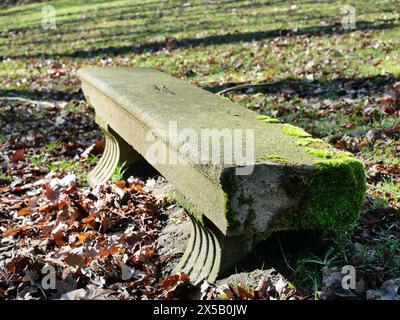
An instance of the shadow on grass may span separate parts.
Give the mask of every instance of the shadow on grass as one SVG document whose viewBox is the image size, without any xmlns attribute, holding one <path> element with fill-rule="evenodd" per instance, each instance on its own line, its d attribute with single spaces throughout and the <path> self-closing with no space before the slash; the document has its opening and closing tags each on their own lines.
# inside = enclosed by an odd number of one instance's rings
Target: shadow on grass
<svg viewBox="0 0 400 320">
<path fill-rule="evenodd" d="M 174 25 L 181 20 L 188 20 L 192 21 L 203 16 L 206 10 L 212 8 L 209 12 L 213 15 L 224 13 L 230 9 L 240 10 L 241 9 L 262 7 L 268 5 L 264 3 L 248 3 L 240 4 L 235 0 L 225 0 L 222 7 L 218 2 L 210 2 L 206 4 L 191 4 L 191 8 L 190 15 L 184 15 L 186 1 L 183 0 L 173 5 L 165 1 L 156 1 L 138 4 L 132 3 L 115 7 L 114 6 L 103 8 L 99 10 L 90 10 L 84 13 L 81 12 L 77 14 L 76 12 L 65 13 L 59 16 L 62 20 L 60 24 L 61 28 L 69 28 L 61 31 L 57 29 L 54 34 L 60 35 L 70 34 L 75 32 L 74 27 L 78 27 L 87 24 L 101 21 L 106 22 L 110 22 L 123 21 L 135 19 L 146 19 L 141 25 L 149 27 L 153 24 L 158 24 L 162 27 L 165 27 L 159 19 L 166 16 L 173 16 L 174 20 Z M 41 18 L 33 21 L 34 25 L 21 27 L 11 28 L 6 31 L 10 33 L 42 32 L 41 22 Z M 18 13 L 33 13 L 33 9 L 28 9 L 24 11 L 15 11 Z M 101 0 L 99 1 L 91 1 L 90 5 L 98 4 L 106 1 Z M 63 8 L 63 5 L 57 4 L 57 9 Z M 99 30 L 106 30 L 111 28 L 96 28 Z M 235 5 L 227 8 L 223 6 L 233 4 Z M 6 16 L 10 13 L 4 13 L 0 15 Z M 172 15 L 178 12 L 178 17 Z"/>
<path fill-rule="evenodd" d="M 237 265 L 236 272 L 243 272 L 250 273 L 257 270 L 268 270 L 273 268 L 294 284 L 298 288 L 308 291 L 318 290 L 322 284 L 322 267 L 341 269 L 345 265 L 352 264 L 364 279 L 366 288 L 374 288 L 381 285 L 383 281 L 398 277 L 400 272 L 396 258 L 398 247 L 395 243 L 398 232 L 395 227 L 399 222 L 400 210 L 390 207 L 369 208 L 363 213 L 354 229 L 349 229 L 348 233 L 335 231 L 328 232 L 306 231 L 291 231 L 279 232 L 257 245 L 249 257 L 243 262 Z"/>
<path fill-rule="evenodd" d="M 357 31 L 372 30 L 384 30 L 393 28 L 397 26 L 393 21 L 378 21 L 374 22 L 358 21 L 356 30 L 347 29 L 343 29 L 341 24 L 334 24 L 327 26 L 313 26 L 302 28 L 297 30 L 287 29 L 279 29 L 263 31 L 246 32 L 238 33 L 232 33 L 224 35 L 214 35 L 201 38 L 188 38 L 163 41 L 144 42 L 138 44 L 122 46 L 112 46 L 101 48 L 82 50 L 77 50 L 72 52 L 62 53 L 41 53 L 17 55 L 7 57 L 16 59 L 23 58 L 42 58 L 46 59 L 73 58 L 85 58 L 106 55 L 104 56 L 132 53 L 140 54 L 142 53 L 159 51 L 169 47 L 172 43 L 173 49 L 181 48 L 235 43 L 242 42 L 257 41 L 271 38 L 289 36 L 299 36 L 316 37 L 326 35 L 335 35 L 348 33 Z"/>
<path fill-rule="evenodd" d="M 311 81 L 295 79 L 285 79 L 276 81 L 272 81 L 270 85 L 268 83 L 260 85 L 255 84 L 251 93 L 247 92 L 248 88 L 234 90 L 235 93 L 243 93 L 254 94 L 260 92 L 266 94 L 270 94 L 289 93 L 303 98 L 316 97 L 321 97 L 338 98 L 342 96 L 352 96 L 353 95 L 357 97 L 368 96 L 375 94 L 381 94 L 391 85 L 396 82 L 400 81 L 399 77 L 398 78 L 390 74 L 386 75 L 380 75 L 368 77 L 352 78 L 339 78 L 332 80 L 319 80 Z M 74 92 L 57 91 L 35 90 L 0 89 L 0 97 L 16 97 L 41 101 L 60 101 L 85 100 L 82 90 Z M 222 90 L 244 84 L 242 83 L 226 83 L 226 84 L 214 86 L 205 86 L 201 88 L 216 94 Z"/>
<path fill-rule="evenodd" d="M 274 269 L 292 282 L 297 288 L 309 289 L 304 287 L 304 279 L 297 279 L 295 276 L 296 271 L 298 271 L 298 262 L 305 257 L 320 257 L 322 261 L 331 244 L 325 240 L 324 232 L 307 230 L 308 231 L 284 231 L 278 232 L 262 242 L 258 243 L 247 259 L 241 263 L 237 265 L 236 270 L 231 271 L 238 273 L 243 272 L 250 273 L 256 270 L 263 270 Z"/>
<path fill-rule="evenodd" d="M 347 95 L 360 97 L 365 96 L 370 96 L 373 94 L 381 94 L 385 91 L 387 87 L 400 80 L 400 78 L 390 74 L 386 75 L 380 75 L 368 77 L 342 78 L 338 78 L 331 80 L 323 80 L 325 79 L 311 81 L 295 79 L 286 79 L 267 82 L 260 84 L 255 84 L 251 86 L 251 93 L 248 87 L 239 88 L 231 92 L 253 94 L 261 92 L 267 94 L 288 93 L 292 95 L 296 95 L 303 98 L 308 97 L 313 97 L 328 96 L 331 98 L 339 97 Z M 202 88 L 213 93 L 217 93 L 223 90 L 243 85 L 246 86 L 246 83 L 226 83 L 226 84 L 214 86 L 205 86 Z"/>
<path fill-rule="evenodd" d="M 76 92 L 55 91 L 37 90 L 29 90 L 7 89 L 0 89 L 0 97 L 15 97 L 34 100 L 41 101 L 62 101 L 81 100 L 85 99 L 82 91 L 80 90 Z"/>
</svg>

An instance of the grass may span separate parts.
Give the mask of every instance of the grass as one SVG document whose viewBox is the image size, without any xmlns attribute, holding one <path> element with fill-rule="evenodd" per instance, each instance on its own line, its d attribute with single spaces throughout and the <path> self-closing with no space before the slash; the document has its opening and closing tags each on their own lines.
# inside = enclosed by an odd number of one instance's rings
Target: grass
<svg viewBox="0 0 400 320">
<path fill-rule="evenodd" d="M 32 155 L 28 157 L 29 162 L 33 164 L 33 166 L 37 167 L 38 166 L 42 163 L 44 162 L 44 157 L 43 157 L 40 155 Z"/>
<path fill-rule="evenodd" d="M 92 165 L 98 164 L 96 163 L 99 161 L 99 157 L 95 155 L 91 154 L 88 159 L 89 163 Z"/>
<path fill-rule="evenodd" d="M 76 162 L 71 160 L 62 160 L 60 161 L 56 161 L 49 164 L 48 163 L 48 167 L 49 171 L 64 171 L 68 173 L 73 172 L 76 166 Z"/>
<path fill-rule="evenodd" d="M 314 299 L 319 299 L 319 297 L 322 285 L 322 278 L 321 269 L 325 267 L 332 270 L 336 268 L 340 269 L 345 265 L 349 265 L 349 245 L 351 241 L 350 235 L 352 231 L 352 227 L 348 229 L 343 229 L 334 231 L 327 234 L 324 240 L 330 243 L 326 250 L 324 255 L 306 254 L 301 258 L 299 258 L 296 262 L 294 271 L 292 275 L 292 280 L 298 288 L 312 292 Z"/>
<path fill-rule="evenodd" d="M 49 143 L 46 147 L 47 147 L 47 151 L 49 152 L 53 152 L 58 148 L 56 147 L 60 144 L 56 141 L 53 141 Z"/>
<path fill-rule="evenodd" d="M 13 177 L 10 175 L 1 171 L 0 172 L 0 181 L 13 181 Z"/>
<path fill-rule="evenodd" d="M 400 185 L 398 182 L 394 181 L 391 179 L 384 179 L 381 183 L 376 186 L 376 190 L 380 193 L 382 194 L 382 198 L 387 201 L 391 198 L 393 200 L 393 204 L 396 206 L 400 204 Z"/>
<path fill-rule="evenodd" d="M 310 254 L 307 256 L 298 260 L 294 271 L 292 276 L 293 280 L 297 287 L 313 292 L 314 299 L 319 299 L 319 292 L 322 286 L 321 268 L 326 267 L 332 268 L 341 264 L 337 262 L 337 257 L 333 251 L 332 246 L 326 253 L 324 257 L 319 256 Z"/>
<path fill-rule="evenodd" d="M 340 8 L 349 1 L 296 1 L 296 6 L 290 1 L 199 1 L 118 0 L 112 1 L 90 0 L 61 0 L 47 3 L 55 6 L 57 17 L 57 28 L 53 30 L 42 30 L 42 2 L 0 10 L 0 96 L 20 96 L 32 99 L 64 101 L 63 111 L 79 115 L 81 106 L 74 99 L 84 99 L 77 94 L 80 84 L 76 76 L 76 69 L 87 65 L 153 67 L 214 92 L 236 84 L 271 82 L 275 84 L 259 89 L 231 91 L 226 97 L 263 115 L 264 121 L 279 121 L 299 126 L 313 135 L 356 154 L 366 165 L 369 182 L 368 192 L 374 199 L 364 210 L 382 207 L 400 208 L 399 176 L 392 173 L 400 167 L 399 120 L 395 113 L 385 113 L 379 99 L 388 86 L 400 78 L 400 26 L 398 4 L 393 1 L 359 0 L 350 2 L 356 8 L 357 30 L 342 30 Z M 320 266 L 340 264 L 352 241 L 348 238 L 342 241 L 337 233 L 332 239 L 333 247 L 323 257 L 306 257 L 298 262 L 294 276 L 306 279 L 304 287 L 316 293 L 320 287 Z M 360 247 L 360 252 L 352 248 L 363 265 L 385 258 L 381 254 L 386 248 L 397 249 L 398 240 L 386 239 L 384 234 L 379 234 L 376 241 Z M 47 169 L 84 172 L 79 161 L 67 159 L 51 160 Z M 375 179 L 371 171 L 374 164 L 384 165 L 388 172 L 383 180 Z M 38 130 L 44 133 L 47 126 L 45 113 L 38 107 L 36 118 L 41 124 Z M 55 152 L 59 142 L 46 141 L 43 152 Z M 1 111 L 0 120 L 4 124 L 11 119 L 12 111 Z M 33 154 L 28 160 L 38 165 L 44 154 Z M 122 178 L 123 168 L 119 166 L 113 176 L 114 181 Z M 23 130 L 24 122 L 19 119 L 15 123 L 15 130 Z M 71 141 L 77 135 L 88 129 L 82 128 L 71 133 Z M 5 142 L 9 133 L 0 132 L 0 143 Z M 93 165 L 98 161 L 97 157 L 88 158 L 88 164 Z M 376 139 L 368 140 L 370 130 L 376 135 Z"/>
<path fill-rule="evenodd" d="M 114 171 L 112 176 L 111 177 L 111 181 L 117 182 L 123 179 L 124 175 L 125 170 L 126 172 L 125 163 L 121 164 L 123 165 L 117 165 L 117 166 Z"/>
<path fill-rule="evenodd" d="M 386 237 L 382 236 L 378 243 L 372 244 L 367 244 L 359 246 L 356 250 L 356 256 L 363 264 L 364 269 L 368 270 L 373 272 L 377 267 L 384 269 L 386 273 L 390 273 L 394 277 L 400 275 L 400 248 L 398 239 L 389 239 Z"/>
<path fill-rule="evenodd" d="M 381 231 L 373 233 L 373 240 L 369 237 L 361 238 L 352 238 L 353 234 L 359 232 L 363 229 L 361 226 L 353 226 L 347 230 L 339 230 L 333 233 L 327 234 L 326 240 L 331 244 L 327 248 L 324 256 L 309 254 L 297 260 L 291 280 L 295 283 L 298 288 L 314 292 L 314 297 L 318 300 L 322 284 L 321 268 L 326 267 L 332 270 L 339 270 L 346 265 L 354 265 L 357 273 L 367 275 L 367 281 L 381 281 L 400 277 L 400 237 L 391 230 L 396 226 L 392 224 L 387 226 L 383 226 Z"/>
</svg>

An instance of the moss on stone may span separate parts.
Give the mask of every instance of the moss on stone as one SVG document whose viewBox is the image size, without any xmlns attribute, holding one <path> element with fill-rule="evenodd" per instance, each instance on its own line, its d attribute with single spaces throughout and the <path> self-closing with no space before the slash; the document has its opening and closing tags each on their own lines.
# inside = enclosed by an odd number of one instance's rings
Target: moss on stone
<svg viewBox="0 0 400 320">
<path fill-rule="evenodd" d="M 189 213 L 195 217 L 195 219 L 201 222 L 203 217 L 203 215 L 200 210 L 198 210 L 196 206 L 185 196 L 180 192 L 176 190 L 174 190 L 173 195 L 173 197 L 176 201 L 178 203 Z"/>
<path fill-rule="evenodd" d="M 314 161 L 318 169 L 317 174 L 313 177 L 310 189 L 312 194 L 304 209 L 304 216 L 299 225 L 304 228 L 333 229 L 339 227 L 344 227 L 357 221 L 359 218 L 361 207 L 364 201 L 366 189 L 366 180 L 364 167 L 362 162 L 352 157 Z"/>
<path fill-rule="evenodd" d="M 243 227 L 244 234 L 243 235 L 243 240 L 251 242 L 254 238 L 257 233 L 257 229 L 255 225 L 256 217 L 255 211 L 252 209 L 250 209 L 244 222 Z"/>
<path fill-rule="evenodd" d="M 308 153 L 320 159 L 315 160 L 316 171 L 310 176 L 309 180 L 302 188 L 304 191 L 303 201 L 298 207 L 279 214 L 273 222 L 273 228 L 280 229 L 333 229 L 341 227 L 345 227 L 353 223 L 358 220 L 366 189 L 365 172 L 363 164 L 353 156 L 351 152 L 337 150 L 327 143 L 320 139 L 314 139 L 310 135 L 300 128 L 289 125 L 284 125 L 282 131 L 286 134 L 301 137 L 293 143 L 302 148 Z"/>
<path fill-rule="evenodd" d="M 294 144 L 300 147 L 304 147 L 306 152 L 317 157 L 327 159 L 338 159 L 342 158 L 353 157 L 352 153 L 345 151 L 340 151 L 334 148 L 329 144 L 320 139 L 316 139 L 311 137 L 306 137 L 304 138 L 300 138 L 295 141 Z"/>
<path fill-rule="evenodd" d="M 298 218 L 298 213 L 297 211 L 292 209 L 288 209 L 281 212 L 274 216 L 272 220 L 269 224 L 267 229 L 274 232 L 278 231 L 299 229 Z"/>
<path fill-rule="evenodd" d="M 335 153 L 329 150 L 325 150 L 309 148 L 307 148 L 304 150 L 308 153 L 313 155 L 317 157 L 324 158 L 329 158 L 327 159 L 333 158 L 334 154 Z"/>
<path fill-rule="evenodd" d="M 256 119 L 266 123 L 276 123 L 280 122 L 278 120 L 273 118 L 266 115 L 257 115 Z"/>
<path fill-rule="evenodd" d="M 272 227 L 278 230 L 287 229 L 306 229 L 329 230 L 340 228 L 344 228 L 356 222 L 360 216 L 360 211 L 363 204 L 366 190 L 366 180 L 364 167 L 362 162 L 352 157 L 342 157 L 344 158 L 317 160 L 315 162 L 317 169 L 309 181 L 304 201 L 299 206 L 299 208 L 290 210 L 281 214 L 275 218 Z"/>
<path fill-rule="evenodd" d="M 354 156 L 351 152 L 345 151 L 337 151 L 334 156 L 334 159 L 347 158 L 354 158 Z"/>
<path fill-rule="evenodd" d="M 366 191 L 366 181 L 364 166 L 362 162 L 352 157 L 342 157 L 344 158 L 316 160 L 315 164 L 317 168 L 315 172 L 311 176 L 307 184 L 304 188 L 304 199 L 297 207 L 284 211 L 277 215 L 271 223 L 270 228 L 274 230 L 302 229 L 319 230 L 331 230 L 339 228 L 346 228 L 353 224 L 359 219 L 362 205 L 363 205 Z"/>
<path fill-rule="evenodd" d="M 309 147 L 315 149 L 330 148 L 331 146 L 327 143 L 322 140 L 323 139 L 318 139 L 310 137 L 305 137 L 307 138 L 300 138 L 295 141 L 294 144 L 298 146 L 305 147 Z"/>
<path fill-rule="evenodd" d="M 240 223 L 237 218 L 238 214 L 238 212 L 234 207 L 231 200 L 230 196 L 226 193 L 224 195 L 224 205 L 226 210 L 225 212 L 225 216 L 227 221 L 228 229 L 232 232 L 236 230 L 240 227 Z"/>
<path fill-rule="evenodd" d="M 337 159 L 353 157 L 353 156 L 354 155 L 349 152 L 345 151 L 336 151 L 338 150 L 332 148 L 330 149 L 321 149 L 307 148 L 304 150 L 308 153 L 320 158 L 329 159 Z"/>
<path fill-rule="evenodd" d="M 227 222 L 229 230 L 233 231 L 240 227 L 240 223 L 237 218 L 238 214 L 237 209 L 233 206 L 233 202 L 232 200 L 235 194 L 238 190 L 237 184 L 235 180 L 234 169 L 232 170 L 228 170 L 224 172 L 221 178 L 221 185 L 224 192 L 224 199 L 225 215 Z"/>
<path fill-rule="evenodd" d="M 265 156 L 264 159 L 269 160 L 276 163 L 289 163 L 289 160 L 287 158 L 277 155 L 272 155 L 270 156 Z"/>
<path fill-rule="evenodd" d="M 251 205 L 253 202 L 254 204 L 254 200 L 253 197 L 249 196 L 246 196 L 243 191 L 244 190 L 241 190 L 238 197 L 238 202 L 239 206 L 246 205 L 244 204 Z"/>
<path fill-rule="evenodd" d="M 283 124 L 282 127 L 282 133 L 284 133 L 284 134 L 296 137 L 304 138 L 311 137 L 311 135 L 301 128 L 290 124 Z"/>
</svg>

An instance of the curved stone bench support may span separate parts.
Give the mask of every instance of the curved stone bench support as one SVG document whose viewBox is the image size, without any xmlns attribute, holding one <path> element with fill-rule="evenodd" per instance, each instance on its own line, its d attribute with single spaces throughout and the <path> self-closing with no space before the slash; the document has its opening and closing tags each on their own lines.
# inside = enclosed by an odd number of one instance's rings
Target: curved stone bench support
<svg viewBox="0 0 400 320">
<path fill-rule="evenodd" d="M 196 219 L 193 215 L 189 214 L 192 226 L 191 231 L 191 235 L 185 252 L 175 269 L 176 272 L 183 272 L 189 275 L 191 280 L 196 283 L 206 280 L 212 283 L 221 275 L 232 268 L 238 260 L 237 256 L 242 258 L 250 252 L 251 248 L 250 241 L 242 236 L 231 237 L 223 235 L 215 226 L 212 222 L 207 219 L 200 221 Z"/>
<path fill-rule="evenodd" d="M 88 175 L 88 184 L 93 187 L 109 180 L 115 171 L 118 165 L 123 166 L 131 164 L 137 161 L 141 156 L 112 129 L 106 125 L 103 125 L 103 121 L 98 118 L 95 119 L 102 129 L 106 140 L 105 149 L 99 161 L 93 170 Z"/>
</svg>

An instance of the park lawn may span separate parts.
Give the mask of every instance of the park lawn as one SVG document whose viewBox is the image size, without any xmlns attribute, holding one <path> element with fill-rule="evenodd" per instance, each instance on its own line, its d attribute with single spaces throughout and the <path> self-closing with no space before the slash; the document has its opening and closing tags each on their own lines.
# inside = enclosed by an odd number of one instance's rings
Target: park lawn
<svg viewBox="0 0 400 320">
<path fill-rule="evenodd" d="M 230 99 L 256 111 L 302 127 L 314 135 L 351 152 L 364 161 L 368 175 L 368 191 L 364 214 L 378 215 L 382 222 L 378 230 L 373 229 L 366 218 L 351 230 L 332 237 L 331 259 L 319 258 L 318 263 L 306 257 L 296 263 L 294 277 L 301 286 L 309 290 L 320 288 L 321 271 L 311 272 L 315 265 L 339 266 L 351 262 L 370 272 L 378 271 L 387 279 L 400 276 L 400 233 L 393 231 L 393 223 L 398 223 L 400 203 L 400 124 L 398 107 L 383 95 L 389 86 L 400 80 L 400 4 L 393 1 L 360 0 L 351 2 L 356 8 L 357 30 L 346 30 L 341 27 L 343 1 L 296 1 L 295 5 L 290 1 L 145 1 L 64 0 L 49 2 L 55 7 L 57 18 L 56 30 L 43 30 L 42 25 L 43 2 L 0 10 L 0 97 L 18 96 L 36 100 L 58 101 L 77 113 L 81 112 L 76 106 L 76 100 L 83 100 L 76 75 L 77 68 L 89 65 L 154 67 L 214 92 L 239 84 L 270 83 L 266 86 L 231 91 L 225 95 Z M 31 161 L 39 161 L 57 142 L 50 136 L 41 149 L 30 150 Z M 65 165 L 49 165 L 48 170 L 83 170 L 70 159 Z M 0 141 L 8 140 L 8 133 L 0 131 Z M 370 237 L 378 239 L 371 244 Z M 358 237 L 364 231 L 365 238 Z"/>
</svg>

